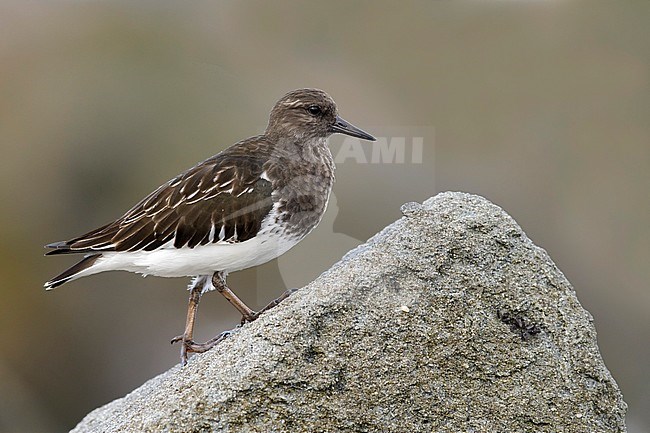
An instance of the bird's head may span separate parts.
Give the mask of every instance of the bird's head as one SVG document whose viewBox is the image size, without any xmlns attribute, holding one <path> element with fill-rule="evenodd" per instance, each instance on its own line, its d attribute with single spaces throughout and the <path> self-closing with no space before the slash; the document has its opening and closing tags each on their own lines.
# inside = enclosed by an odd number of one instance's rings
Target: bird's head
<svg viewBox="0 0 650 433">
<path fill-rule="evenodd" d="M 283 96 L 275 105 L 270 114 L 269 123 L 265 134 L 273 138 L 306 140 L 313 139 L 324 139 L 335 133 L 340 133 L 367 140 L 376 141 L 373 136 L 354 126 L 338 116 L 337 108 L 333 99 L 324 91 L 316 89 L 299 89 L 290 92 Z"/>
</svg>

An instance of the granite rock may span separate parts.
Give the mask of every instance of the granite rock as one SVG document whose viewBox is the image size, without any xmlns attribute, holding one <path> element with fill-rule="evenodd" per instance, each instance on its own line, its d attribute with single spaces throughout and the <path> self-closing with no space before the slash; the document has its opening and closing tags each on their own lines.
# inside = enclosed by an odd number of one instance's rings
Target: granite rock
<svg viewBox="0 0 650 433">
<path fill-rule="evenodd" d="M 255 322 L 245 325 L 212 351 L 192 357 L 186 367 L 175 366 L 125 396 L 87 415 L 72 432 L 527 432 L 625 432 L 625 402 L 599 353 L 592 317 L 580 304 L 572 287 L 544 250 L 534 244 L 508 214 L 482 197 L 461 193 L 441 193 L 421 203 L 408 203 L 402 207 L 403 217 L 348 254 L 336 265 Z"/>
</svg>

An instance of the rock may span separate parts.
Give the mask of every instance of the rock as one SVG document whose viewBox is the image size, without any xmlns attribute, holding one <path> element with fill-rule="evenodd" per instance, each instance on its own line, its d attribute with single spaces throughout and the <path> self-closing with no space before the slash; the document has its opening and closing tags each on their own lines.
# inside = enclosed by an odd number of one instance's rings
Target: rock
<svg viewBox="0 0 650 433">
<path fill-rule="evenodd" d="M 72 432 L 389 432 L 625 432 L 625 403 L 598 350 L 592 316 L 580 306 L 573 288 L 542 248 L 535 246 L 508 214 L 481 197 L 460 193 L 442 193 L 424 202 L 403 205 L 403 217 L 348 254 L 330 270 L 253 323 L 248 324 L 210 352 L 192 357 L 187 367 L 176 366 L 127 395 L 90 413 Z"/>
</svg>

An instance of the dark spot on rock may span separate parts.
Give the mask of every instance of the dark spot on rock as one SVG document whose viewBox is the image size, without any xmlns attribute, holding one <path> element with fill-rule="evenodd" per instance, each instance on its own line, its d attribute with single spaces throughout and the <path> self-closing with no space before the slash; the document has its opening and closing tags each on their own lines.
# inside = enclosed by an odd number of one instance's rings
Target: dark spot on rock
<svg viewBox="0 0 650 433">
<path fill-rule="evenodd" d="M 310 363 L 314 363 L 316 359 L 320 354 L 320 352 L 315 349 L 314 345 L 310 344 L 303 353 L 303 356 L 306 361 Z"/>
<path fill-rule="evenodd" d="M 511 331 L 520 336 L 521 340 L 527 341 L 542 331 L 540 325 L 531 322 L 527 319 L 519 312 L 512 312 L 505 309 L 499 309 L 497 312 L 497 317 L 505 324 L 509 326 Z"/>
</svg>

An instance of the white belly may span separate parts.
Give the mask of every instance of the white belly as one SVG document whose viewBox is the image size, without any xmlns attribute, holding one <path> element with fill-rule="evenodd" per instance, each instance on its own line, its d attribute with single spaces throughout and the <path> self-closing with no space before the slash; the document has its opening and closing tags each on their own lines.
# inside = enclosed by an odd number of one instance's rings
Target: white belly
<svg viewBox="0 0 650 433">
<path fill-rule="evenodd" d="M 172 246 L 152 251 L 118 252 L 105 252 L 89 270 L 85 275 L 112 270 L 121 270 L 163 277 L 180 277 L 185 276 L 208 275 L 218 271 L 222 271 L 228 273 L 260 265 L 269 261 L 283 254 L 296 244 L 301 239 L 283 237 L 276 233 L 261 234 L 242 243 L 217 243 L 191 248 L 183 248 L 177 249 Z"/>
</svg>

